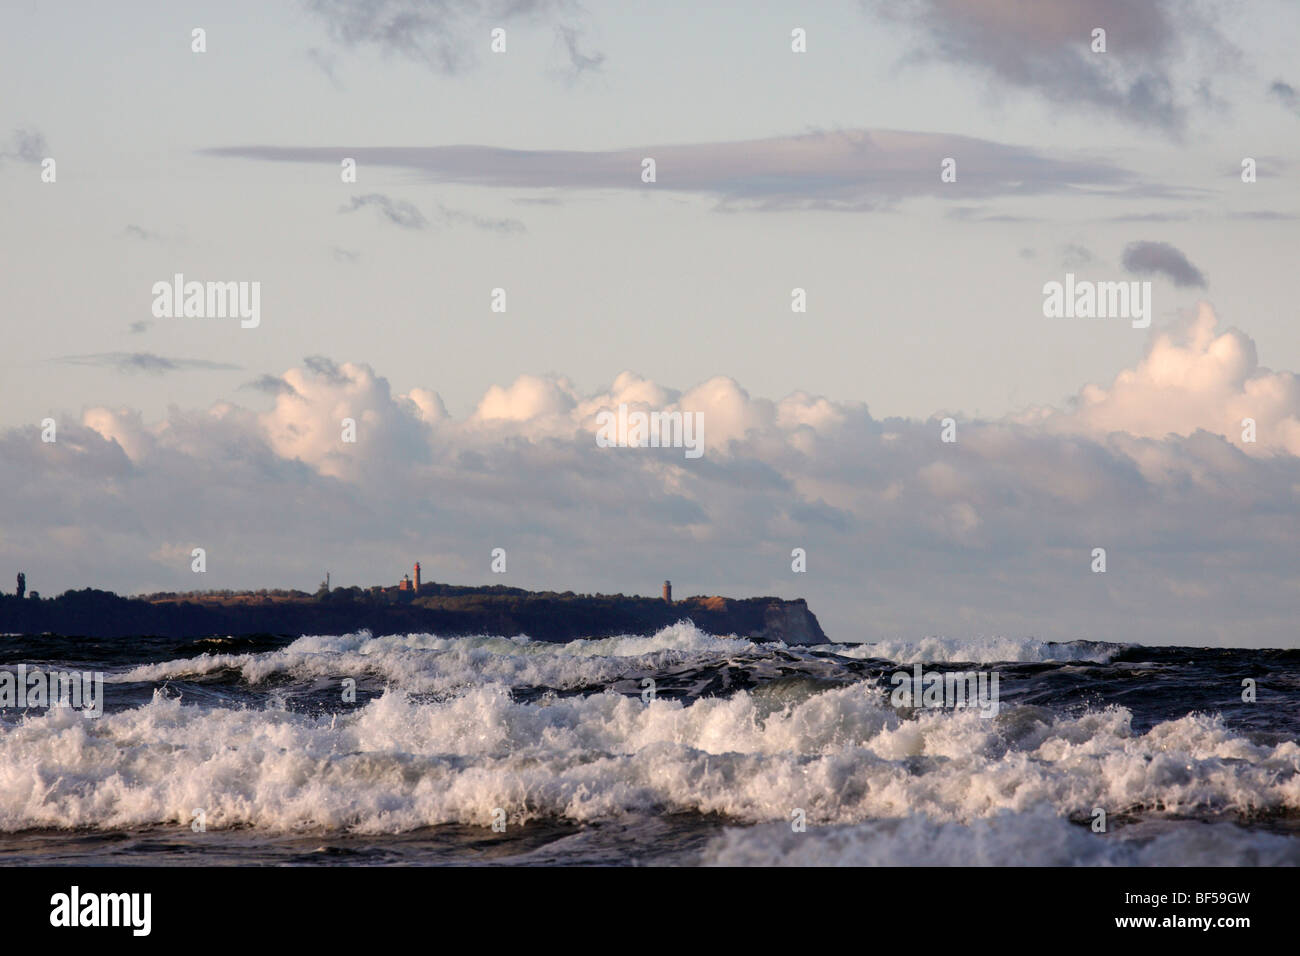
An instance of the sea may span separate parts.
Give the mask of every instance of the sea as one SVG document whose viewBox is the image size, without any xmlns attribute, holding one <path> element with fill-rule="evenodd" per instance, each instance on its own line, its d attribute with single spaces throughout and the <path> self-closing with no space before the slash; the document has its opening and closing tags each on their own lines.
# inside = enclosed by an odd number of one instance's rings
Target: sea
<svg viewBox="0 0 1300 956">
<path fill-rule="evenodd" d="M 0 711 L 0 865 L 639 865 L 1271 866 L 1300 864 L 1300 650 L 1169 647 L 998 638 L 794 646 L 714 636 L 683 622 L 654 634 L 547 643 L 519 637 L 351 634 L 211 639 L 0 637 L 0 671 L 102 673 L 104 702 L 99 717 L 71 707 L 7 707 Z M 899 674 L 997 675 L 997 708 L 898 699 Z"/>
</svg>

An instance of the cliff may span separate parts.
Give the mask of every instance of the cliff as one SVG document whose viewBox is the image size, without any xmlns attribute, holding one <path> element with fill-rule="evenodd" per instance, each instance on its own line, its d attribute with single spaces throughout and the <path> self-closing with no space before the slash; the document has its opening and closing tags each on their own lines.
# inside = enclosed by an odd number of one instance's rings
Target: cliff
<svg viewBox="0 0 1300 956">
<path fill-rule="evenodd" d="M 670 603 L 650 597 L 540 592 L 501 587 L 476 588 L 426 583 L 419 592 L 353 588 L 308 595 L 303 592 L 235 592 L 156 595 L 132 598 L 92 589 L 65 592 L 57 598 L 35 600 L 0 595 L 0 633 L 49 633 L 105 638 L 151 635 L 182 638 L 260 634 L 343 633 L 366 629 L 377 635 L 423 631 L 448 635 L 499 634 L 556 642 L 624 634 L 648 635 L 681 620 L 689 620 L 706 633 L 796 644 L 823 644 L 829 641 L 805 601 L 763 597 L 732 599 L 718 597 L 690 598 Z"/>
</svg>

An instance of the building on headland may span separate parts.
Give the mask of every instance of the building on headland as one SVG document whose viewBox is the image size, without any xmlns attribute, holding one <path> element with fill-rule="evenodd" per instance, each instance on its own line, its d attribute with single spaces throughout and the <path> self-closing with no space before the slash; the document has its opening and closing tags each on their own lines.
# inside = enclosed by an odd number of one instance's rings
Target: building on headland
<svg viewBox="0 0 1300 956">
<path fill-rule="evenodd" d="M 413 569 L 414 577 L 404 574 L 397 586 L 397 591 L 410 591 L 414 593 L 418 596 L 421 584 L 421 567 L 419 562 L 415 562 Z"/>
<path fill-rule="evenodd" d="M 672 603 L 672 592 L 671 583 L 669 580 L 665 580 L 663 584 L 663 589 L 662 593 L 663 599 L 666 603 Z"/>
</svg>

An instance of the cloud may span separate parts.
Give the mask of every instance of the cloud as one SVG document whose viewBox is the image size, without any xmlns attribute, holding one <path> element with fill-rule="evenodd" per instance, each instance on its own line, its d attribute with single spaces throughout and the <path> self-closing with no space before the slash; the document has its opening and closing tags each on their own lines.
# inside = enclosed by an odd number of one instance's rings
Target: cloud
<svg viewBox="0 0 1300 956">
<path fill-rule="evenodd" d="M 532 375 L 522 375 L 513 384 L 506 388 L 494 385 L 487 392 L 476 408 L 475 418 L 481 421 L 505 421 L 516 422 L 529 421 L 543 417 L 565 416 L 577 405 L 576 395 L 571 384 L 564 379 L 554 380 Z"/>
<path fill-rule="evenodd" d="M 11 134 L 7 148 L 0 148 L 0 160 L 7 159 L 30 163 L 39 163 L 46 157 L 50 155 L 49 147 L 42 133 L 35 129 L 23 128 L 17 128 Z"/>
<path fill-rule="evenodd" d="M 449 225 L 466 224 L 482 230 L 505 234 L 526 233 L 527 229 L 522 221 L 511 218 L 499 218 L 486 217 L 462 210 L 454 209 L 438 203 L 438 211 L 442 222 Z"/>
<path fill-rule="evenodd" d="M 239 370 L 241 366 L 201 359 L 169 358 L 146 352 L 106 352 L 81 355 L 63 356 L 56 360 L 63 363 L 109 368 L 124 373 L 140 372 L 159 375 L 170 372 L 189 370 Z M 144 331 L 134 327 L 140 323 L 133 323 L 131 332 Z"/>
<path fill-rule="evenodd" d="M 140 334 L 145 332 L 154 325 L 153 320 L 137 320 L 130 323 L 129 328 L 129 332 L 133 334 Z"/>
<path fill-rule="evenodd" d="M 1063 246 L 1061 251 L 1063 267 L 1070 270 L 1081 268 L 1093 262 L 1096 258 L 1088 248 L 1076 243 L 1068 243 Z"/>
<path fill-rule="evenodd" d="M 577 75 L 590 71 L 597 71 L 601 69 L 605 60 L 604 54 L 597 52 L 590 54 L 584 54 L 580 49 L 581 32 L 574 27 L 561 24 L 556 27 L 556 35 L 563 44 L 568 55 L 573 73 Z"/>
<path fill-rule="evenodd" d="M 275 395 L 265 413 L 221 401 L 202 411 L 172 407 L 156 422 L 129 408 L 92 407 L 60 422 L 56 444 L 43 444 L 36 425 L 0 431 L 0 563 L 22 562 L 44 593 L 87 584 L 137 590 L 193 587 L 188 565 L 164 546 L 178 542 L 208 548 L 208 587 L 314 586 L 326 561 L 343 583 L 391 582 L 418 557 L 432 579 L 502 584 L 487 568 L 492 547 L 510 553 L 508 585 L 651 593 L 668 576 L 682 592 L 806 596 L 833 638 L 876 639 L 891 635 L 1009 633 L 1059 639 L 1294 646 L 1294 609 L 1300 575 L 1300 522 L 1293 521 L 1300 478 L 1300 384 L 1294 374 L 1263 369 L 1243 332 L 1221 331 L 1207 306 L 1185 328 L 1156 334 L 1146 355 L 1107 386 L 1085 386 L 1070 405 L 995 421 L 958 419 L 957 443 L 942 443 L 939 419 L 873 418 L 865 406 L 803 391 L 769 400 L 720 375 L 679 390 L 629 371 L 592 390 L 555 375 L 525 375 L 487 389 L 472 414 L 453 419 L 430 387 L 397 391 L 369 365 L 318 358 L 248 384 Z M 699 411 L 704 415 L 704 456 L 690 461 L 676 448 L 598 448 L 596 414 L 624 403 L 635 409 Z M 1107 547 L 1110 574 L 1089 573 L 1093 547 Z M 808 574 L 790 574 L 790 551 L 807 549 Z M 1257 444 L 1241 440 L 1245 416 L 1257 421 Z M 344 441 L 344 419 L 355 421 L 355 442 Z"/>
<path fill-rule="evenodd" d="M 1276 210 L 1249 210 L 1229 213 L 1227 218 L 1260 221 L 1289 221 L 1300 218 L 1297 214 L 1283 212 Z"/>
<path fill-rule="evenodd" d="M 362 164 L 413 170 L 428 181 L 493 187 L 545 189 L 607 189 L 676 191 L 714 197 L 722 208 L 865 210 L 889 207 L 903 199 L 926 196 L 951 199 L 955 185 L 939 182 L 939 162 L 946 157 L 957 158 L 961 196 L 965 201 L 1001 197 L 1058 195 L 1094 198 L 1104 196 L 1156 198 L 1182 195 L 1171 187 L 1141 180 L 1135 174 L 1105 162 L 1056 159 L 1027 148 L 956 135 L 880 130 L 845 130 L 744 141 L 659 145 L 607 151 L 522 150 L 470 145 L 419 147 L 310 147 L 236 146 L 204 150 L 207 155 L 284 162 L 337 164 L 340 155 L 352 156 Z M 657 182 L 651 186 L 641 181 L 642 159 L 656 159 Z M 353 209 L 364 203 L 384 206 L 389 200 L 374 195 L 353 200 Z M 918 175 L 924 169 L 934 169 L 934 175 Z"/>
<path fill-rule="evenodd" d="M 332 38 L 348 48 L 371 47 L 384 54 L 419 62 L 435 72 L 451 75 L 465 71 L 478 60 L 475 51 L 487 49 L 491 29 L 518 23 L 526 25 L 562 17 L 555 30 L 565 44 L 574 72 L 598 68 L 606 58 L 599 52 L 584 54 L 578 51 L 583 10 L 570 0 L 309 0 L 306 8 L 324 22 Z"/>
<path fill-rule="evenodd" d="M 315 355 L 306 357 L 303 361 L 304 368 L 313 375 L 334 385 L 345 384 L 348 380 L 348 376 L 334 361 L 324 356 Z"/>
<path fill-rule="evenodd" d="M 428 226 L 428 220 L 418 208 L 407 201 L 395 200 L 383 194 L 372 193 L 360 196 L 352 197 L 349 204 L 340 208 L 339 213 L 349 213 L 367 207 L 375 207 L 385 219 L 405 229 L 422 230 Z"/>
<path fill-rule="evenodd" d="M 1276 372 L 1259 365 L 1254 342 L 1239 330 L 1218 331 L 1218 320 L 1210 306 L 1203 304 L 1186 326 L 1156 333 L 1144 358 L 1132 369 L 1121 372 L 1110 386 L 1087 385 L 1079 392 L 1067 412 L 1046 413 L 1038 420 L 1052 430 L 1081 432 L 1100 438 L 1116 432 L 1147 438 L 1162 439 L 1169 435 L 1191 436 L 1200 431 L 1215 434 L 1250 455 L 1300 454 L 1300 378 L 1290 372 Z M 1243 441 L 1243 421 L 1248 418 L 1256 422 L 1256 441 Z"/>
<path fill-rule="evenodd" d="M 240 386 L 241 389 L 250 389 L 273 395 L 294 392 L 293 387 L 281 377 L 268 374 L 264 374 Z"/>
<path fill-rule="evenodd" d="M 1231 63 L 1235 52 L 1192 5 L 1159 0 L 1137 3 L 1126 0 L 1054 0 L 1049 4 L 1022 0 L 916 0 L 902 5 L 894 0 L 863 0 L 864 8 L 885 20 L 906 24 L 923 38 L 913 58 L 969 66 L 1005 85 L 1038 93 L 1056 106 L 1086 106 L 1135 124 L 1178 130 L 1185 124 L 1187 108 L 1174 91 L 1193 85 L 1209 96 L 1208 80 L 1188 84 L 1177 73 L 1192 42 L 1211 48 L 1217 68 Z M 1093 53 L 1091 46 L 1094 27 L 1107 30 L 1107 53 Z"/>
<path fill-rule="evenodd" d="M 1143 275 L 1163 275 L 1179 287 L 1191 287 L 1206 288 L 1207 281 L 1203 273 L 1192 264 L 1181 251 L 1169 243 L 1149 241 L 1137 241 L 1127 245 L 1123 251 L 1122 264 L 1128 271 Z"/>
<path fill-rule="evenodd" d="M 413 204 L 403 200 L 395 200 L 383 194 L 372 193 L 351 198 L 349 205 L 340 207 L 339 213 L 349 213 L 370 206 L 378 210 L 383 218 L 405 229 L 424 230 L 431 225 L 430 219 Z M 438 203 L 436 219 L 442 226 L 470 225 L 476 228 L 501 234 L 527 233 L 526 226 L 521 221 L 511 218 L 493 218 L 454 208 Z M 335 247 L 334 251 L 335 257 L 348 261 L 356 261 L 358 254 Z"/>
<path fill-rule="evenodd" d="M 144 241 L 156 241 L 162 238 L 160 234 L 134 224 L 130 224 L 123 230 L 126 236 Z"/>
<path fill-rule="evenodd" d="M 304 360 L 304 368 L 288 370 L 281 378 L 286 387 L 278 390 L 273 410 L 259 417 L 259 430 L 276 456 L 309 464 L 324 475 L 353 481 L 380 478 L 392 467 L 421 462 L 430 455 L 423 411 L 430 403 L 392 397 L 388 382 L 363 363 L 337 363 L 319 356 Z M 353 444 L 342 439 L 345 418 L 355 422 L 356 440 Z"/>
<path fill-rule="evenodd" d="M 989 213 L 977 207 L 960 206 L 951 208 L 947 213 L 948 218 L 974 222 L 1006 222 L 1010 223 L 1033 222 L 1042 221 L 1037 217 L 1020 216 L 1001 213 Z"/>
<path fill-rule="evenodd" d="M 1279 80 L 1274 82 L 1269 88 L 1269 94 L 1279 101 L 1287 109 L 1300 115 L 1300 97 L 1294 87 L 1287 83 Z"/>
<path fill-rule="evenodd" d="M 1118 222 L 1162 222 L 1185 221 L 1192 217 L 1189 213 L 1177 212 L 1153 212 L 1137 214 L 1125 214 L 1107 217 L 1107 221 Z"/>
<path fill-rule="evenodd" d="M 336 89 L 344 89 L 337 74 L 338 64 L 338 57 L 314 47 L 308 49 L 306 53 L 307 59 L 325 75 Z"/>
</svg>

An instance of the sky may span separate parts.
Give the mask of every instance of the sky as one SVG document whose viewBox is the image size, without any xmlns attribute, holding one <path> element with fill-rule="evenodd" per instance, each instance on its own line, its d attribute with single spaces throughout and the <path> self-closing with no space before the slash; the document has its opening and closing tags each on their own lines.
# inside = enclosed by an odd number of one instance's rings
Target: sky
<svg viewBox="0 0 1300 956">
<path fill-rule="evenodd" d="M 316 0 L 275 3 L 6 4 L 0 40 L 0 291 L 5 347 L 0 353 L 0 561 L 46 595 L 88 585 L 126 592 L 235 587 L 392 583 L 418 559 L 428 580 L 595 592 L 706 594 L 805 596 L 834 640 L 1003 634 L 1162 643 L 1300 646 L 1294 611 L 1300 591 L 1300 337 L 1293 278 L 1300 211 L 1300 9 L 1294 3 L 965 0 L 630 5 L 518 0 Z M 706 451 L 698 460 L 668 448 L 601 448 L 596 416 L 620 405 L 702 413 Z M 155 314 L 155 285 L 185 279 L 260 283 L 259 322 Z M 1150 321 L 1044 315 L 1044 285 L 1080 281 L 1150 283 Z M 191 572 L 192 548 L 206 549 L 207 572 Z M 490 570 L 496 547 L 508 553 L 506 574 Z M 807 571 L 792 571 L 792 549 L 805 549 Z"/>
</svg>

